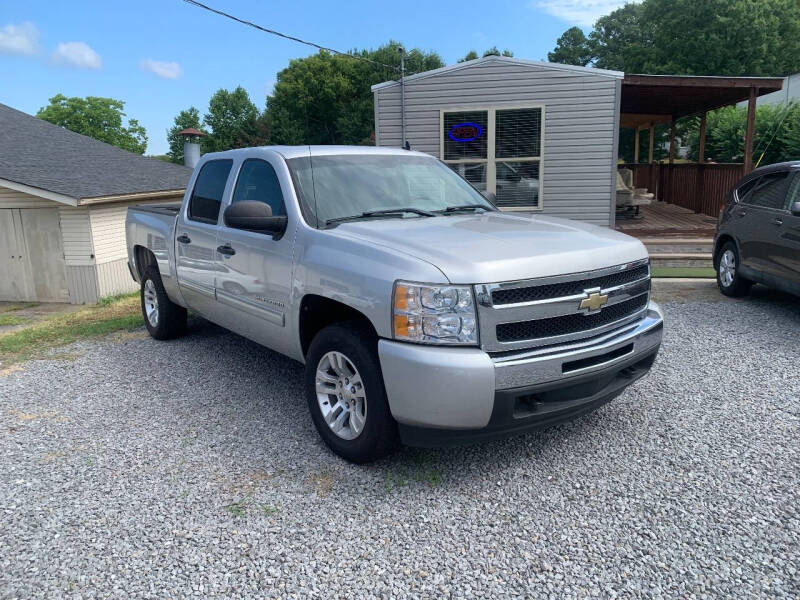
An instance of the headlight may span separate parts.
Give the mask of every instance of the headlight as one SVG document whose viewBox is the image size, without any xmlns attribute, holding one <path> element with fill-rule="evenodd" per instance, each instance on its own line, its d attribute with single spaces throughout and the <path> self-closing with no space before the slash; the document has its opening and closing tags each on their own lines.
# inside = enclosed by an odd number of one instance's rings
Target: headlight
<svg viewBox="0 0 800 600">
<path fill-rule="evenodd" d="M 434 344 L 478 344 L 478 339 L 475 310 L 472 291 L 469 286 L 430 286 L 402 281 L 396 281 L 394 290 L 393 313 L 393 333 L 395 339 Z"/>
</svg>

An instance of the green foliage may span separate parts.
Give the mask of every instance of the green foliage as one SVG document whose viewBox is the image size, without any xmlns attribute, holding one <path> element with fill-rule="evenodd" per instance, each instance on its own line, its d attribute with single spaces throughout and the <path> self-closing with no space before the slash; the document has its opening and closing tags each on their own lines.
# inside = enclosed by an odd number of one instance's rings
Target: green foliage
<svg viewBox="0 0 800 600">
<path fill-rule="evenodd" d="M 495 56 L 514 57 L 513 52 L 505 48 L 502 52 L 496 46 L 492 46 L 492 47 L 488 49 L 483 53 L 483 57 L 491 56 Z"/>
<path fill-rule="evenodd" d="M 754 162 L 760 161 L 761 165 L 800 159 L 800 104 L 792 103 L 788 105 L 762 105 L 757 108 L 754 135 Z M 717 162 L 742 162 L 744 157 L 744 140 L 746 129 L 746 108 L 730 106 L 709 113 L 707 117 L 707 128 L 705 156 Z M 699 119 L 695 118 L 687 134 L 690 159 L 697 160 L 699 153 Z"/>
<path fill-rule="evenodd" d="M 482 57 L 493 56 L 513 57 L 514 55 L 512 51 L 505 49 L 501 52 L 495 45 L 483 52 Z M 474 50 L 470 50 L 465 56 L 456 62 L 460 63 L 478 59 L 479 57 L 478 53 Z"/>
<path fill-rule="evenodd" d="M 800 14 L 796 0 L 645 0 L 637 4 L 629 3 L 597 20 L 587 41 L 581 40 L 580 30 L 572 28 L 559 38 L 555 50 L 548 55 L 550 60 L 572 64 L 593 64 L 597 67 L 633 73 L 746 76 L 781 76 L 800 70 Z"/>
<path fill-rule="evenodd" d="M 469 61 L 478 59 L 479 57 L 478 53 L 474 50 L 470 50 L 465 56 L 456 62 L 461 63 Z"/>
<path fill-rule="evenodd" d="M 558 38 L 555 49 L 547 55 L 549 62 L 581 66 L 585 66 L 591 62 L 592 57 L 587 38 L 584 33 L 579 27 L 575 26 L 567 30 Z"/>
<path fill-rule="evenodd" d="M 190 128 L 201 129 L 200 115 L 198 109 L 193 106 L 188 109 L 182 110 L 174 119 L 174 124 L 167 132 L 167 139 L 169 146 L 168 156 L 172 162 L 182 164 L 183 162 L 183 148 L 185 140 L 176 134 L 185 129 Z"/>
<path fill-rule="evenodd" d="M 281 144 L 374 144 L 374 111 L 371 85 L 398 77 L 396 70 L 371 63 L 321 51 L 306 58 L 292 60 L 287 68 L 279 72 L 273 94 L 267 98 L 266 125 L 269 129 L 270 143 Z M 442 67 L 444 63 L 436 53 L 414 49 L 406 53 L 406 75 Z M 353 50 L 353 54 L 397 68 L 400 62 L 399 43 L 393 41 L 375 50 Z"/>
<path fill-rule="evenodd" d="M 259 134 L 264 131 L 264 126 L 258 109 L 250 99 L 246 90 L 239 86 L 232 91 L 221 89 L 216 92 L 209 101 L 209 108 L 203 119 L 203 124 L 211 130 L 208 137 L 202 139 L 203 148 L 207 152 L 213 152 L 261 144 L 266 141 L 266 137 Z"/>
<path fill-rule="evenodd" d="M 99 140 L 138 154 L 144 154 L 147 144 L 146 129 L 140 125 L 136 119 L 129 118 L 126 126 L 122 123 L 125 116 L 123 101 L 107 98 L 89 96 L 85 98 L 75 97 L 66 97 L 60 93 L 49 99 L 49 104 L 38 111 L 36 116 L 42 119 L 70 130 Z"/>
</svg>

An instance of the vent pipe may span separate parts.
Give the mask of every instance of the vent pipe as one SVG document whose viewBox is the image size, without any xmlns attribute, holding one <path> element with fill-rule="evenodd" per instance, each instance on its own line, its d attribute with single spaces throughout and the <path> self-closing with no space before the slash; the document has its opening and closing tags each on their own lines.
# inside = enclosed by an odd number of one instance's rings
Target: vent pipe
<svg viewBox="0 0 800 600">
<path fill-rule="evenodd" d="M 200 137 L 208 135 L 201 131 L 193 128 L 186 128 L 176 134 L 184 138 L 184 165 L 191 168 L 195 167 L 199 161 L 201 156 L 200 141 Z"/>
</svg>

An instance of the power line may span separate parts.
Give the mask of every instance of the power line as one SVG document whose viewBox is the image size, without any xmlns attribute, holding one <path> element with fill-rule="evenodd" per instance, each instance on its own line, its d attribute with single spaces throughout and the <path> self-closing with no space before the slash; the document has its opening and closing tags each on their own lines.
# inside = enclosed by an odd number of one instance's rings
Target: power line
<svg viewBox="0 0 800 600">
<path fill-rule="evenodd" d="M 220 10 L 214 8 L 195 0 L 182 0 L 186 3 L 203 9 L 266 33 L 270 34 L 335 54 L 370 63 L 390 69 L 393 71 L 399 71 L 398 67 L 379 62 L 365 57 L 343 52 L 330 48 L 264 27 L 250 21 L 245 20 Z"/>
</svg>

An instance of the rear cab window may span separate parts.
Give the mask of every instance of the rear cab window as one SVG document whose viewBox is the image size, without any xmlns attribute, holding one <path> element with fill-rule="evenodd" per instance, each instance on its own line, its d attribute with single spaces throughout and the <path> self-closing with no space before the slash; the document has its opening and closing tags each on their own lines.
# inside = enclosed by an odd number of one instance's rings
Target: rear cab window
<svg viewBox="0 0 800 600">
<path fill-rule="evenodd" d="M 228 177 L 233 163 L 232 159 L 211 160 L 203 165 L 197 177 L 188 206 L 188 217 L 191 220 L 211 224 L 217 224 L 221 205 Z"/>
</svg>

